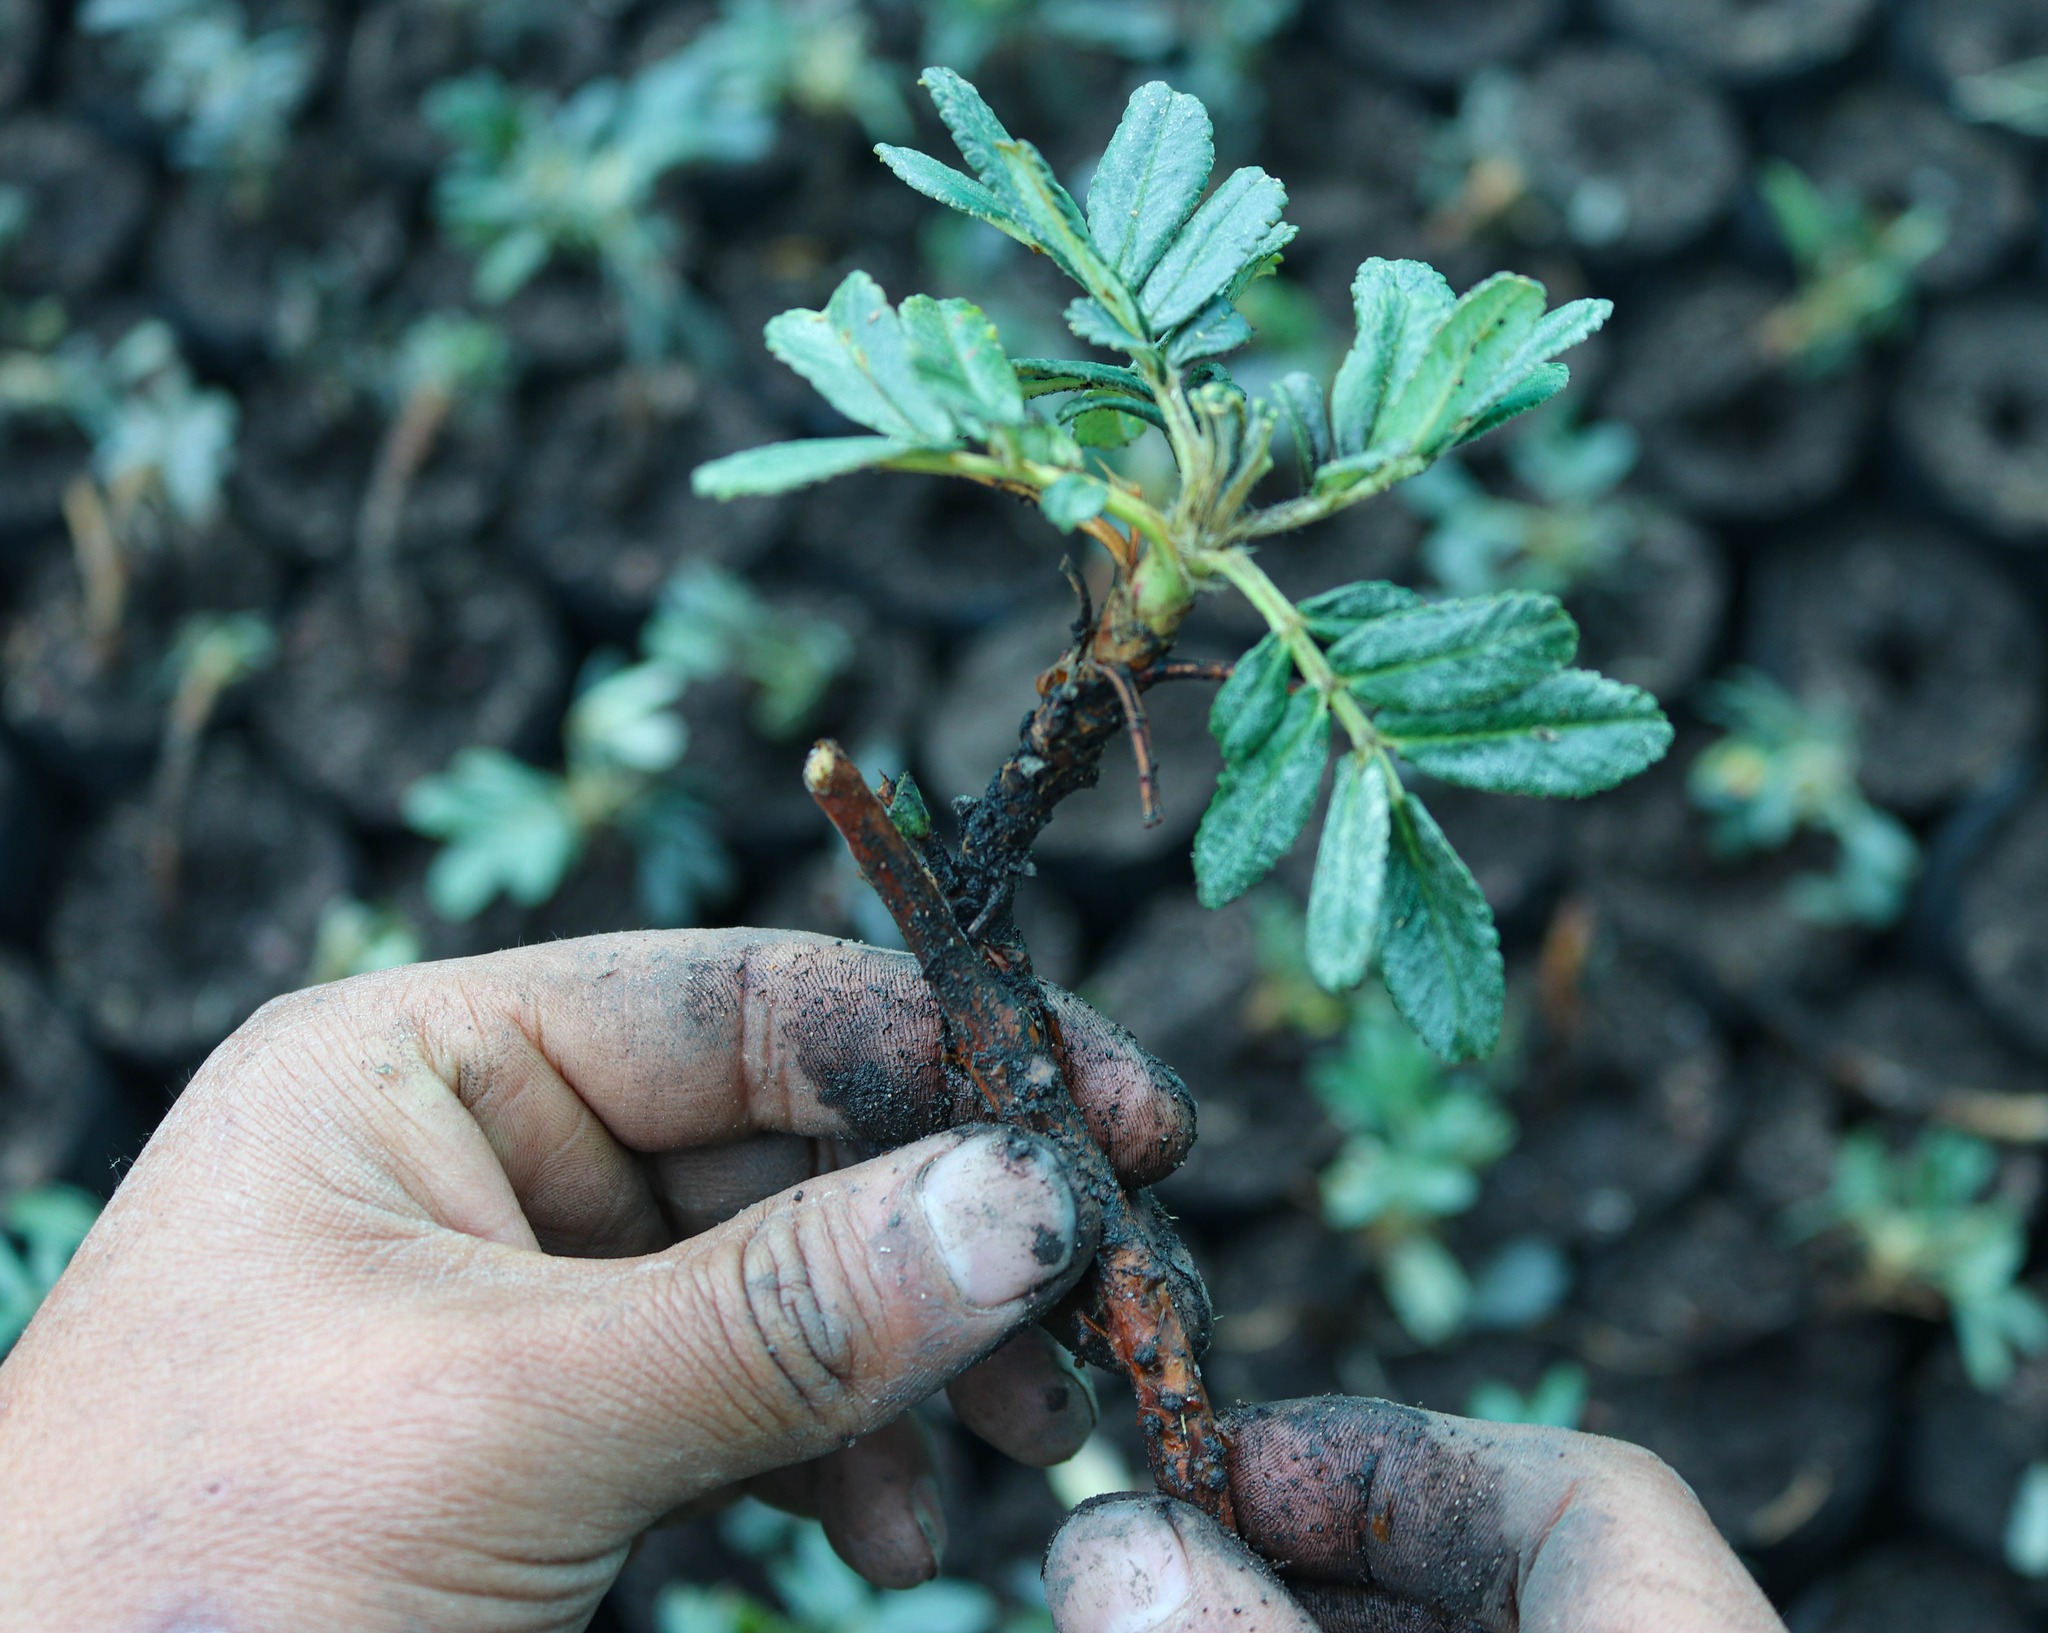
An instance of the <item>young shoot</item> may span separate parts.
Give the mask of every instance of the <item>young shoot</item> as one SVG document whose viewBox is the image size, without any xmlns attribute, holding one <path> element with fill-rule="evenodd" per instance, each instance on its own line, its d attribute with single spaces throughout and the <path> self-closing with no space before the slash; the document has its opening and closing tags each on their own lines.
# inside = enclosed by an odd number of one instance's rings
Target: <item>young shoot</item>
<svg viewBox="0 0 2048 1633">
<path fill-rule="evenodd" d="M 71 1259 L 102 1208 L 98 1199 L 71 1186 L 52 1183 L 17 1191 L 0 1206 L 0 1360 L 5 1357 Z"/>
<path fill-rule="evenodd" d="M 1475 72 L 1464 87 L 1456 114 L 1435 127 L 1425 149 L 1419 192 L 1430 207 L 1427 226 L 1432 240 L 1445 244 L 1468 243 L 1498 224 L 1523 238 L 1537 241 L 1556 235 L 1549 208 L 1534 194 L 1519 133 L 1521 85 L 1512 71 L 1494 65 Z M 1598 248 L 1617 239 L 1627 226 L 1627 199 L 1610 183 L 1589 180 L 1567 204 L 1565 228 L 1572 240 Z"/>
<path fill-rule="evenodd" d="M 197 385 L 168 326 L 153 320 L 138 325 L 108 350 L 87 334 L 74 335 L 48 350 L 23 350 L 0 355 L 0 416 L 68 419 L 92 444 L 94 476 L 73 481 L 63 504 L 84 589 L 86 627 L 99 651 L 110 658 L 118 642 L 135 557 L 152 546 L 166 524 L 202 532 L 217 520 L 234 451 L 239 406 L 225 390 Z"/>
<path fill-rule="evenodd" d="M 347 896 L 336 896 L 322 909 L 305 983 L 311 986 L 417 963 L 424 955 L 423 944 L 416 929 L 399 908 L 373 905 Z"/>
<path fill-rule="evenodd" d="M 770 609 L 742 584 L 700 567 L 682 575 L 643 630 L 641 660 L 627 665 L 613 652 L 593 657 L 563 725 L 564 768 L 544 771 L 498 749 L 474 746 L 460 751 L 446 771 L 415 783 L 405 796 L 405 819 L 415 830 L 444 843 L 425 876 L 429 903 L 443 918 L 467 920 L 502 895 L 530 908 L 551 898 L 601 830 L 621 832 L 636 849 L 641 909 L 656 923 L 690 923 L 705 900 L 729 889 L 732 868 L 707 812 L 678 778 L 688 745 L 688 729 L 674 709 L 691 683 L 731 673 L 755 681 L 757 715 L 792 729 L 802 721 L 787 710 L 816 701 L 848 653 L 843 641 L 812 627 L 816 621 Z M 789 673 L 770 667 L 776 654 L 794 654 Z M 714 638 L 723 663 L 708 662 Z"/>
<path fill-rule="evenodd" d="M 700 353 L 717 345 L 715 325 L 683 283 L 674 266 L 681 247 L 676 223 L 659 209 L 655 191 L 665 176 L 690 165 L 756 159 L 769 149 L 774 133 L 772 90 L 740 36 L 714 23 L 687 46 L 626 78 L 593 80 L 564 101 L 544 92 L 517 90 L 486 69 L 430 90 L 423 111 L 454 149 L 436 187 L 436 207 L 443 230 L 478 254 L 473 293 L 488 306 L 510 299 L 559 254 L 593 258 L 622 306 L 630 352 L 638 363 L 659 362 L 685 345 Z"/>
<path fill-rule="evenodd" d="M 1942 248 L 1948 237 L 1948 212 L 1942 201 L 1925 196 L 1894 215 L 1882 215 L 1847 193 L 1824 191 L 1795 166 L 1774 158 L 1761 171 L 1758 186 L 1798 274 L 1797 292 L 1769 316 L 1762 339 L 1769 354 L 1809 374 L 1824 374 L 1848 365 L 1866 344 L 1899 328 L 1910 310 L 1917 267 Z"/>
<path fill-rule="evenodd" d="M 1585 1369 L 1567 1360 L 1550 1365 L 1533 1388 L 1525 1395 L 1498 1379 L 1481 1383 L 1472 1390 L 1464 1415 L 1484 1421 L 1574 1429 L 1580 1428 L 1589 1396 L 1589 1382 Z"/>
<path fill-rule="evenodd" d="M 1511 474 L 1533 499 L 1505 498 L 1489 493 L 1456 457 L 1448 457 L 1396 490 L 1405 503 L 1434 523 L 1422 544 L 1423 563 L 1434 581 L 1452 595 L 1482 595 L 1522 589 L 1566 598 L 1576 587 L 1614 572 L 1642 532 L 1643 509 L 1615 492 L 1634 466 L 1638 449 L 1634 432 L 1616 421 L 1579 427 L 1555 418 L 1510 443 L 1504 458 Z"/>
<path fill-rule="evenodd" d="M 172 696 L 165 717 L 151 792 L 150 870 L 159 901 L 168 910 L 174 910 L 179 900 L 183 821 L 201 743 L 223 697 L 246 678 L 269 666 L 275 655 L 275 635 L 268 621 L 254 612 L 194 614 L 179 627 L 165 666 Z"/>
<path fill-rule="evenodd" d="M 396 548 L 407 500 L 451 416 L 465 408 L 478 411 L 500 398 L 514 380 L 511 352 L 502 332 L 490 322 L 461 314 L 435 313 L 416 320 L 401 337 L 384 382 L 392 410 L 358 517 L 356 544 L 366 584 L 387 608 L 403 598 L 392 581 Z"/>
<path fill-rule="evenodd" d="M 1219 360 L 1253 337 L 1238 303 L 1292 240 L 1281 182 L 1248 166 L 1209 189 L 1214 137 L 1202 103 L 1156 82 L 1140 87 L 1094 171 L 1085 208 L 961 77 L 936 67 L 922 77 L 968 171 L 901 147 L 879 147 L 881 159 L 912 188 L 1047 255 L 1082 291 L 1065 312 L 1075 336 L 1117 360 L 1012 358 L 983 312 L 965 300 L 914 295 L 894 306 L 866 272 L 850 273 L 822 311 L 788 311 L 767 324 L 768 347 L 865 434 L 777 444 L 716 460 L 695 473 L 698 490 L 716 497 L 782 492 L 865 468 L 954 476 L 1032 499 L 1059 532 L 1085 534 L 1107 553 L 1115 574 L 1107 600 L 1041 689 L 1070 684 L 1112 702 L 1131 727 L 1149 817 L 1158 795 L 1140 698 L 1201 594 L 1235 590 L 1271 631 L 1238 661 L 1211 714 L 1226 768 L 1194 843 L 1201 900 L 1220 906 L 1258 883 L 1308 826 L 1336 737 L 1339 755 L 1307 919 L 1308 960 L 1333 991 L 1357 985 L 1376 961 L 1402 1013 L 1441 1055 L 1466 1059 L 1491 1050 L 1499 1031 L 1504 977 L 1485 897 L 1400 774 L 1401 761 L 1446 781 L 1505 793 L 1590 795 L 1637 773 L 1666 751 L 1670 729 L 1649 695 L 1571 666 L 1577 631 L 1555 598 L 1522 591 L 1433 603 L 1390 583 L 1347 583 L 1295 604 L 1259 565 L 1259 548 L 1417 475 L 1446 453 L 1554 396 L 1569 376 L 1556 357 L 1605 321 L 1608 303 L 1581 299 L 1549 312 L 1541 285 L 1503 272 L 1458 297 L 1435 270 L 1414 261 L 1367 260 L 1352 285 L 1358 337 L 1328 385 L 1298 371 L 1252 398 Z M 1108 415 L 1162 431 L 1177 474 L 1156 487 L 1117 475 L 1083 444 Z M 1066 792 L 1061 764 L 1036 754 L 1011 772 L 1050 799 Z M 1262 503 L 1282 427 L 1292 447 L 1293 495 Z"/>
<path fill-rule="evenodd" d="M 1357 1000 L 1342 1045 L 1311 1065 L 1308 1084 L 1345 1139 L 1319 1180 L 1323 1220 L 1332 1230 L 1356 1233 L 1371 1253 L 1389 1304 L 1409 1336 L 1425 1348 L 1442 1343 L 1464 1327 L 1472 1304 L 1472 1280 L 1442 1238 L 1440 1224 L 1469 1210 L 1478 1199 L 1482 1176 L 1516 1142 L 1517 1124 L 1488 1083 L 1471 1069 L 1449 1069 L 1418 1042 L 1382 1000 Z"/>
<path fill-rule="evenodd" d="M 2048 1353 L 2048 1307 L 2017 1282 L 2029 1252 L 2024 1216 L 2011 1199 L 1994 1191 L 1998 1154 L 1987 1142 L 1950 1129 L 1924 1128 L 1909 1152 L 1893 1152 L 1878 1131 L 1858 1129 L 1841 1142 L 1829 1191 L 1788 1215 L 1789 1226 L 1801 1237 L 1832 1230 L 1848 1234 L 1861 1249 L 1863 1294 L 1873 1304 L 1923 1316 L 1949 1313 L 1965 1372 L 1978 1388 L 1995 1393 L 2009 1381 L 2018 1357 Z"/>
<path fill-rule="evenodd" d="M 1727 735 L 1701 753 L 1688 772 L 1687 789 L 1694 804 L 1713 818 L 1715 844 L 1724 854 L 1737 855 L 1782 848 L 1800 831 L 1828 834 L 1838 843 L 1838 859 L 1832 874 L 1802 874 L 1791 883 L 1792 911 L 1813 924 L 1884 927 L 1900 917 L 1919 866 L 1918 847 L 1908 828 L 1869 801 L 1858 784 L 1856 733 L 1845 709 L 1803 704 L 1759 672 L 1739 671 L 1709 688 L 1701 711 L 1725 728 Z"/>
<path fill-rule="evenodd" d="M 85 0 L 76 17 L 83 32 L 108 38 L 126 64 L 143 75 L 141 100 L 144 111 L 171 130 L 171 158 L 179 167 L 224 177 L 250 203 L 259 199 L 289 140 L 290 125 L 310 89 L 316 42 L 306 30 L 288 26 L 253 35 L 245 11 L 236 0 Z"/>
</svg>

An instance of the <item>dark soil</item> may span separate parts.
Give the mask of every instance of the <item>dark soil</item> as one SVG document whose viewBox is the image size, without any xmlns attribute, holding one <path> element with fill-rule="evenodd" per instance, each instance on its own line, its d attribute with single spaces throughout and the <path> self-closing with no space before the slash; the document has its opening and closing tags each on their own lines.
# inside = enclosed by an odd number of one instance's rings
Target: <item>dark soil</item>
<svg viewBox="0 0 2048 1633">
<path fill-rule="evenodd" d="M 1852 50 L 1878 9 L 1878 0 L 1601 0 L 1600 10 L 1617 28 L 1704 74 L 1739 85 L 1779 79 L 1840 59 Z"/>
<path fill-rule="evenodd" d="M 2048 305 L 2025 294 L 2006 294 L 1947 309 L 1931 317 L 1905 368 L 1894 409 L 1900 438 L 1927 482 L 1959 517 L 2017 543 L 2048 539 Z"/>
<path fill-rule="evenodd" d="M 93 1118 L 100 1114 L 111 1088 L 104 1070 L 83 1041 L 66 1011 L 45 991 L 34 969 L 16 955 L 0 952 L 0 1191 L 32 1185 L 68 1174 Z"/>
<path fill-rule="evenodd" d="M 1352 0 L 1330 12 L 1336 40 L 1347 56 L 1361 67 L 1380 74 L 1389 71 L 1426 83 L 1438 84 L 1459 81 L 1477 69 L 1519 55 L 1556 26 L 1567 8 L 1562 0 L 1380 0 Z"/>
<path fill-rule="evenodd" d="M 2048 1053 L 2048 1011 L 2041 998 L 2048 989 L 2048 918 L 2040 909 L 2048 899 L 2048 798 L 2038 791 L 2004 823 L 2002 830 L 1970 868 L 1961 888 L 1954 935 L 1954 947 L 1977 998 L 2007 1031 L 2038 1053 Z"/>
</svg>

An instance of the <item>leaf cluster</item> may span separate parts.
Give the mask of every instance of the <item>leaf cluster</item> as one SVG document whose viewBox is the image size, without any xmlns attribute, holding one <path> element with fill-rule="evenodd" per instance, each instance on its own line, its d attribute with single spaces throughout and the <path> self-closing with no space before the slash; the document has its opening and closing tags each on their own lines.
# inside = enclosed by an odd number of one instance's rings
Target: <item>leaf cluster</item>
<svg viewBox="0 0 2048 1633">
<path fill-rule="evenodd" d="M 0 1205 L 0 1358 L 4 1358 L 66 1266 L 98 1216 L 101 1205 L 97 1197 L 63 1184 L 46 1184 L 15 1192 Z"/>
<path fill-rule="evenodd" d="M 50 351 L 19 351 L 0 355 L 0 414 L 66 418 L 92 443 L 96 473 L 116 499 L 129 504 L 159 494 L 179 521 L 195 527 L 209 526 L 218 516 L 233 456 L 240 409 L 230 393 L 197 384 L 168 325 L 147 319 L 107 349 L 86 333 L 73 334 Z"/>
<path fill-rule="evenodd" d="M 780 492 L 867 467 L 954 475 L 1029 496 L 1061 531 L 1085 530 L 1116 558 L 1120 594 L 1153 637 L 1167 644 L 1203 589 L 1235 587 L 1272 632 L 1241 659 L 1211 715 L 1226 767 L 1195 844 L 1201 899 L 1218 906 L 1255 884 L 1304 831 L 1318 799 L 1335 729 L 1343 742 L 1308 916 L 1310 966 L 1334 990 L 1357 984 L 1377 959 L 1402 1011 L 1436 1050 L 1454 1059 L 1484 1053 L 1498 1036 L 1503 981 L 1491 911 L 1395 761 L 1446 780 L 1510 794 L 1588 795 L 1635 773 L 1665 752 L 1670 731 L 1648 695 L 1570 667 L 1577 631 L 1554 598 L 1520 592 L 1433 604 L 1391 584 L 1353 583 L 1294 606 L 1257 564 L 1255 542 L 1307 525 L 1423 471 L 1444 454 L 1554 396 L 1569 376 L 1555 357 L 1603 323 L 1608 303 L 1583 299 L 1549 311 L 1541 285 L 1504 272 L 1459 295 L 1422 263 L 1368 259 L 1351 287 L 1357 337 L 1327 388 L 1305 372 L 1283 376 L 1265 399 L 1250 398 L 1220 360 L 1253 336 L 1239 302 L 1292 240 L 1281 182 L 1252 166 L 1211 186 L 1213 126 L 1201 102 L 1157 82 L 1139 87 L 1093 172 L 1084 206 L 958 75 L 935 67 L 922 79 L 966 169 L 899 146 L 876 151 L 907 185 L 1049 257 L 1082 291 L 1065 310 L 1071 331 L 1121 360 L 1013 358 L 979 307 L 915 294 L 894 306 L 866 273 L 850 273 L 823 309 L 786 312 L 767 324 L 768 347 L 865 433 L 778 444 L 718 459 L 694 473 L 698 491 L 722 498 Z M 1173 492 L 1151 493 L 1117 475 L 1095 451 L 1124 439 L 1118 425 L 1163 436 L 1178 476 Z M 1273 504 L 1254 503 L 1284 428 L 1299 491 Z"/>
<path fill-rule="evenodd" d="M 306 30 L 287 26 L 252 34 L 244 7 L 235 0 L 85 0 L 76 17 L 82 31 L 114 40 L 121 55 L 145 75 L 140 98 L 147 113 L 173 128 L 172 159 L 183 168 L 221 174 L 259 186 L 284 153 L 291 123 L 311 88 L 316 42 Z"/>
<path fill-rule="evenodd" d="M 473 284 L 478 300 L 497 305 L 517 293 L 560 252 L 593 256 L 621 299 L 634 355 L 644 361 L 668 354 L 696 317 L 672 263 L 679 247 L 674 223 L 655 208 L 655 188 L 669 174 L 687 165 L 751 160 L 766 152 L 774 137 L 774 88 L 746 34 L 714 23 L 683 48 L 624 79 L 596 79 L 563 100 L 544 92 L 516 90 L 488 68 L 433 87 L 422 104 L 426 119 L 451 143 L 452 153 L 436 184 L 435 205 L 445 231 L 480 254 Z"/>
<path fill-rule="evenodd" d="M 1802 830 L 1833 836 L 1839 855 L 1832 874 L 1803 874 L 1791 883 L 1791 905 L 1801 917 L 1818 924 L 1860 924 L 1880 928 L 1898 919 L 1919 866 L 1918 845 L 1905 825 L 1868 801 L 1857 780 L 1858 752 L 1853 725 L 1845 708 L 1804 705 L 1762 674 L 1740 670 L 1708 689 L 1701 710 L 1726 728 L 1726 735 L 1701 753 L 1688 772 L 1687 791 L 1695 804 L 1712 816 L 1717 848 L 1734 855 L 1781 848 Z"/>
<path fill-rule="evenodd" d="M 1800 285 L 1793 297 L 1770 316 L 1763 340 L 1772 353 L 1815 375 L 1837 370 L 1852 360 L 1863 345 L 1898 328 L 1911 307 L 1916 269 L 1944 246 L 1950 233 L 1946 206 L 1926 197 L 1887 218 L 1846 192 L 1826 192 L 1790 163 L 1774 158 L 1761 171 L 1758 186 L 1797 270 Z"/>
<path fill-rule="evenodd" d="M 1488 1381 L 1475 1386 L 1468 1399 L 1464 1415 L 1484 1421 L 1573 1429 L 1580 1428 L 1589 1396 L 1589 1379 L 1584 1369 L 1571 1361 L 1554 1362 L 1526 1395 L 1501 1381 Z"/>
<path fill-rule="evenodd" d="M 1836 1228 L 1852 1235 L 1861 1246 L 1870 1295 L 1877 1301 L 1915 1309 L 1929 1295 L 1947 1306 L 1966 1373 L 1980 1389 L 1996 1392 L 2012 1375 L 2016 1356 L 2048 1353 L 2048 1307 L 2018 1283 L 2028 1250 L 2024 1216 L 2009 1196 L 1985 1193 L 1993 1187 L 1999 1166 L 1996 1150 L 1980 1139 L 1948 1128 L 1923 1129 L 1910 1151 L 1894 1152 L 1875 1129 L 1854 1130 L 1840 1144 L 1830 1187 L 1823 1197 L 1792 1212 L 1789 1222 L 1801 1236 Z"/>
<path fill-rule="evenodd" d="M 459 752 L 445 771 L 423 779 L 407 790 L 403 815 L 413 829 L 443 842 L 425 877 L 429 902 L 444 918 L 467 920 L 502 895 L 531 908 L 551 898 L 600 830 L 621 830 L 635 846 L 640 904 L 655 923 L 688 923 L 703 900 L 730 887 L 731 867 L 706 811 L 677 775 L 688 746 L 687 727 L 675 708 L 690 684 L 730 673 L 757 683 L 757 717 L 794 726 L 851 655 L 843 631 L 768 607 L 739 581 L 699 566 L 670 584 L 642 633 L 640 659 L 631 663 L 615 652 L 600 653 L 589 662 L 563 725 L 564 765 L 559 771 L 534 766 L 502 750 L 474 745 Z"/>
</svg>

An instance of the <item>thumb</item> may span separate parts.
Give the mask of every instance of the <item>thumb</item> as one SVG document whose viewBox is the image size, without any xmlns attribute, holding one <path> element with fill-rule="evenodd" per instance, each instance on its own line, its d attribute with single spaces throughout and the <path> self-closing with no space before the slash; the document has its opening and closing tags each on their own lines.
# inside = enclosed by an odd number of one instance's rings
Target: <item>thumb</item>
<svg viewBox="0 0 2048 1633">
<path fill-rule="evenodd" d="M 549 1261 L 584 1283 L 568 1305 L 578 1336 L 556 1353 L 575 1358 L 552 1379 L 558 1397 L 606 1402 L 597 1472 L 615 1499 L 651 1519 L 698 1495 L 756 1473 L 810 1458 L 880 1428 L 985 1356 L 1065 1293 L 1094 1249 L 1100 1218 L 1049 1141 L 1015 1130 L 980 1128 L 944 1133 L 781 1193 L 660 1255 L 633 1261 Z"/>
</svg>

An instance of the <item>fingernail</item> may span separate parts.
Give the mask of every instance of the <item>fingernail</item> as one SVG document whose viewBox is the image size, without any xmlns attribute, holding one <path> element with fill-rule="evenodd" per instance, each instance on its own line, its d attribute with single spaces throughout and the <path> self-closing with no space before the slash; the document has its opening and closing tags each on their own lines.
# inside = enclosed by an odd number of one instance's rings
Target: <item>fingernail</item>
<svg viewBox="0 0 2048 1633">
<path fill-rule="evenodd" d="M 1147 1633 L 1167 1622 L 1189 1597 L 1192 1578 L 1185 1549 L 1169 1518 L 1155 1503 L 1126 1501 L 1111 1501 L 1095 1512 L 1079 1512 L 1057 1540 L 1047 1571 L 1047 1589 L 1057 1626 L 1077 1633 Z"/>
<path fill-rule="evenodd" d="M 924 1171 L 919 1188 L 926 1218 L 949 1274 L 962 1296 L 972 1304 L 987 1308 L 1009 1303 L 1054 1279 L 1072 1263 L 1076 1250 L 1077 1211 L 1074 1196 L 1058 1158 L 1043 1141 L 1012 1132 L 995 1130 L 976 1134 L 932 1162 Z"/>
<path fill-rule="evenodd" d="M 910 1505 L 914 1521 L 929 1547 L 935 1573 L 942 1564 L 947 1537 L 946 1523 L 936 1481 L 927 1476 L 914 1480 L 910 1493 Z"/>
</svg>

